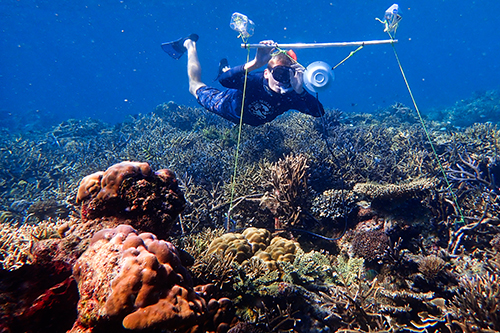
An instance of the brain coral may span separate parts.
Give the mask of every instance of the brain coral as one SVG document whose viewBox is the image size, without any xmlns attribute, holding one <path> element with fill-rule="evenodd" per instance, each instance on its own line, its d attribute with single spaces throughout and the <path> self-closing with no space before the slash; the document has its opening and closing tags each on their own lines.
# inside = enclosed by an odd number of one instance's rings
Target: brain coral
<svg viewBox="0 0 500 333">
<path fill-rule="evenodd" d="M 234 255 L 235 260 L 240 263 L 249 258 L 253 255 L 252 248 L 251 244 L 248 241 L 242 234 L 232 233 L 227 233 L 213 240 L 208 249 L 208 253 L 220 253 L 225 256 L 230 255 Z"/>
<path fill-rule="evenodd" d="M 215 238 L 209 246 L 208 253 L 218 252 L 223 255 L 227 255 L 231 254 L 235 256 L 235 261 L 241 264 L 246 260 L 254 256 L 260 258 L 268 265 L 269 269 L 276 269 L 276 262 L 281 261 L 294 262 L 296 250 L 300 248 L 299 243 L 278 236 L 271 239 L 271 233 L 265 229 L 259 229 L 254 227 L 250 227 L 244 230 L 242 234 L 234 233 L 227 233 L 219 237 Z"/>
<path fill-rule="evenodd" d="M 185 199 L 178 186 L 175 175 L 172 171 L 164 169 L 153 173 L 148 163 L 133 162 L 127 161 L 113 165 L 104 172 L 97 172 L 82 179 L 77 194 L 76 201 L 82 205 L 81 213 L 83 220 L 95 219 L 105 217 L 113 217 L 119 220 L 116 224 L 125 223 L 143 231 L 150 231 L 161 236 L 165 236 L 172 226 L 178 215 L 185 208 Z"/>
<path fill-rule="evenodd" d="M 293 262 L 295 258 L 295 254 L 298 248 L 300 248 L 299 244 L 293 240 L 289 240 L 285 238 L 277 236 L 272 239 L 270 245 L 266 249 L 258 251 L 255 255 L 261 259 L 267 264 L 269 269 L 276 269 L 276 262 L 278 261 Z"/>
<path fill-rule="evenodd" d="M 271 233 L 266 229 L 260 229 L 253 227 L 249 227 L 243 231 L 243 235 L 249 242 L 251 244 L 253 253 L 257 252 L 258 250 L 262 250 L 268 247 L 271 240 Z"/>
<path fill-rule="evenodd" d="M 118 330 L 121 322 L 125 329 L 154 329 L 185 330 L 196 325 L 203 317 L 206 310 L 206 301 L 194 291 L 190 277 L 180 261 L 177 251 L 171 243 L 159 240 L 151 233 L 137 234 L 133 228 L 127 225 L 121 225 L 116 228 L 102 230 L 94 235 L 90 247 L 77 261 L 74 268 L 74 276 L 78 283 L 80 298 L 78 305 L 78 318 L 71 332 L 92 331 L 97 328 L 107 327 L 112 330 L 113 323 Z"/>
</svg>

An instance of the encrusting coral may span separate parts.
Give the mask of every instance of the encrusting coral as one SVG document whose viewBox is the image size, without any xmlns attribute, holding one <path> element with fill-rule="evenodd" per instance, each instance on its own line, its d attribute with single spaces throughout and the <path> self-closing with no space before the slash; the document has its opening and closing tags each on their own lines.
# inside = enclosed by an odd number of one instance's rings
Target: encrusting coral
<svg viewBox="0 0 500 333">
<path fill-rule="evenodd" d="M 121 225 L 113 229 L 104 229 L 94 235 L 91 246 L 77 261 L 74 267 L 74 276 L 78 283 L 80 298 L 78 305 L 78 318 L 71 332 L 90 332 L 103 327 L 119 329 L 123 327 L 130 330 L 165 329 L 186 332 L 193 332 L 209 321 L 210 308 L 213 315 L 218 308 L 228 308 L 227 300 L 223 299 L 219 301 L 213 299 L 209 301 L 199 296 L 193 287 L 191 278 L 182 264 L 177 251 L 171 243 L 159 240 L 151 233 L 137 233 L 131 226 Z M 224 327 L 229 325 L 225 322 Z"/>
</svg>

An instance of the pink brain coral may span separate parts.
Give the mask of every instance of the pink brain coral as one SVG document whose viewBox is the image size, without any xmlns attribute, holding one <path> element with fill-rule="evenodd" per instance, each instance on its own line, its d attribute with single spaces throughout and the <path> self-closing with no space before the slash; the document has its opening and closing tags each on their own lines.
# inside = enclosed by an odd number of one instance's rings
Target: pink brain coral
<svg viewBox="0 0 500 333">
<path fill-rule="evenodd" d="M 101 189 L 101 183 L 102 177 L 105 173 L 103 171 L 99 171 L 85 177 L 81 180 L 79 188 L 77 193 L 76 202 L 79 203 L 84 199 L 88 197 L 93 194 L 97 194 Z"/>
</svg>

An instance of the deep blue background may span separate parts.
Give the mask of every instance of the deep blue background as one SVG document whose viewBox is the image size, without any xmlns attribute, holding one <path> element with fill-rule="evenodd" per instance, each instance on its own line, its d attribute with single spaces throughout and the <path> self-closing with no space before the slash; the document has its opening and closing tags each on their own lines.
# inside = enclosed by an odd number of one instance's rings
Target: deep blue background
<svg viewBox="0 0 500 333">
<path fill-rule="evenodd" d="M 229 26 L 231 14 L 236 11 L 246 14 L 256 23 L 256 32 L 249 42 L 256 43 L 263 39 L 273 39 L 279 43 L 353 41 L 387 38 L 382 25 L 376 21 L 393 2 L 387 1 L 214 1 L 134 1 L 0 0 L 0 119 L 23 116 L 27 122 L 36 117 L 57 121 L 69 118 L 93 117 L 109 122 L 121 121 L 129 114 L 151 112 L 158 104 L 172 100 L 180 104 L 198 106 L 187 90 L 186 56 L 175 62 L 160 49 L 160 43 L 195 32 L 200 35 L 198 47 L 203 68 L 204 82 L 212 84 L 220 58 L 227 57 L 233 66 L 246 60 L 246 51 L 240 48 L 241 41 Z M 471 1 L 459 0 L 422 0 L 399 2 L 403 20 L 397 34 L 400 42 L 396 47 L 419 106 L 424 111 L 451 106 L 457 101 L 471 97 L 473 92 L 500 88 L 500 0 Z M 352 111 L 371 111 L 399 102 L 412 105 L 390 45 L 366 47 L 337 69 L 334 85 L 330 92 L 321 94 L 320 99 L 326 107 Z M 353 49 L 298 50 L 299 61 L 305 65 L 317 60 L 323 60 L 334 66 Z"/>
</svg>

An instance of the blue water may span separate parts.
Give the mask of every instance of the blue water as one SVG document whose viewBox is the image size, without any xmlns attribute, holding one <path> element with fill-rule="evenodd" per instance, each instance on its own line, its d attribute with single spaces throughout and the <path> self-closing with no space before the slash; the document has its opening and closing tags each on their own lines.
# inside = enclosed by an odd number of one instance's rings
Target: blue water
<svg viewBox="0 0 500 333">
<path fill-rule="evenodd" d="M 69 118 L 96 118 L 109 122 L 123 121 L 129 114 L 148 113 L 158 104 L 172 100 L 180 104 L 198 106 L 188 91 L 185 57 L 177 61 L 167 56 L 160 47 L 161 43 L 195 32 L 200 35 L 198 48 L 203 69 L 203 79 L 208 84 L 213 84 L 220 58 L 227 57 L 232 66 L 246 61 L 246 51 L 240 48 L 241 41 L 229 26 L 231 14 L 236 11 L 247 14 L 256 24 L 255 34 L 249 41 L 253 43 L 270 38 L 280 43 L 349 41 L 387 39 L 382 25 L 373 18 L 381 17 L 392 2 L 388 1 L 221 1 L 124 1 L 0 0 L 0 118 L 5 125 L 11 117 L 23 117 L 28 122 L 36 118 L 55 122 Z M 459 0 L 421 0 L 399 2 L 403 19 L 397 33 L 398 43 L 396 47 L 417 101 L 423 112 L 450 106 L 457 101 L 471 97 L 474 92 L 495 89 L 500 87 L 500 0 L 471 1 Z M 397 102 L 412 105 L 390 44 L 366 47 L 335 70 L 336 79 L 330 91 L 319 96 L 325 107 L 360 112 L 371 112 Z M 321 59 L 334 67 L 354 48 L 298 50 L 299 62 L 305 65 Z"/>
</svg>

